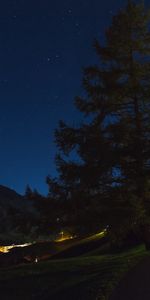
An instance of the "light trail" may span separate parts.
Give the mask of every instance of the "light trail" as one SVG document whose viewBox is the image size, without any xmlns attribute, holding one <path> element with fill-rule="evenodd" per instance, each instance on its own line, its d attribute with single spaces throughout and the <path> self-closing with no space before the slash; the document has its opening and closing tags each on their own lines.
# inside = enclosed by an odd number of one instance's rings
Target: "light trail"
<svg viewBox="0 0 150 300">
<path fill-rule="evenodd" d="M 26 243 L 24 244 L 16 245 L 12 244 L 14 245 L 4 246 L 0 246 L 0 252 L 4 253 L 8 253 L 11 249 L 16 248 L 21 248 L 29 246 L 33 244 L 34 243 Z"/>
</svg>

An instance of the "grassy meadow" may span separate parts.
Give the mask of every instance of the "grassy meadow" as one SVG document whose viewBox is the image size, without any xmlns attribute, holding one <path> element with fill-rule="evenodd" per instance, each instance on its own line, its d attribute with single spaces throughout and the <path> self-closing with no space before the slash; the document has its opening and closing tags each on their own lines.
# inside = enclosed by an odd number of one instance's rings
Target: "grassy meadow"
<svg viewBox="0 0 150 300">
<path fill-rule="evenodd" d="M 80 299 L 89 300 L 105 300 L 109 298 L 109 296 L 116 285 L 125 273 L 147 255 L 150 255 L 145 250 L 143 245 L 138 246 L 127 251 L 117 254 L 112 254 L 102 255 L 101 252 L 105 245 L 94 248 L 96 249 L 90 248 L 89 246 L 88 251 L 79 255 L 80 251 L 78 251 L 78 257 L 69 257 L 69 246 L 66 250 L 67 256 L 63 245 L 62 250 L 63 255 L 56 259 L 55 257 L 48 260 L 39 262 L 37 263 L 23 264 L 14 267 L 4 268 L 0 270 L 0 282 L 1 300 L 21 300 L 40 299 L 44 300 L 53 299 L 76 300 Z M 88 238 L 81 241 L 76 244 L 71 241 L 70 252 L 72 255 L 74 247 L 79 250 L 84 245 L 88 245 L 101 238 L 102 237 L 97 235 L 94 237 Z M 61 252 L 59 247 L 59 249 L 59 255 Z"/>
</svg>

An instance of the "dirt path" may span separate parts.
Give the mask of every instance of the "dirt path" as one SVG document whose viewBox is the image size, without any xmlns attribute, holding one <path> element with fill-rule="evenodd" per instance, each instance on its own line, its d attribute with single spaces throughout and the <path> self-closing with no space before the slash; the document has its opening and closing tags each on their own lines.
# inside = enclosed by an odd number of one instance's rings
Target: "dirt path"
<svg viewBox="0 0 150 300">
<path fill-rule="evenodd" d="M 128 273 L 122 280 L 112 295 L 109 299 L 110 300 L 150 300 L 150 257 L 148 257 L 143 260 L 134 268 L 130 271 Z"/>
</svg>

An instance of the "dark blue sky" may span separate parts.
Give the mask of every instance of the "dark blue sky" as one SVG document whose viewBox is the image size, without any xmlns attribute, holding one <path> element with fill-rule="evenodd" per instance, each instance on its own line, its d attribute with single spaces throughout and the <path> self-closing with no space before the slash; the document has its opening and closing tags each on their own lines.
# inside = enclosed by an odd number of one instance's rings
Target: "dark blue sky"
<svg viewBox="0 0 150 300">
<path fill-rule="evenodd" d="M 27 184 L 43 193 L 47 193 L 47 187 L 45 183 L 45 177 L 49 174 L 56 175 L 54 159 L 56 149 L 53 140 L 53 132 L 57 125 L 60 118 L 70 123 L 79 121 L 79 114 L 75 109 L 73 103 L 75 96 L 81 94 L 81 89 L 82 67 L 88 65 L 97 59 L 92 48 L 93 39 L 96 38 L 103 40 L 105 28 L 110 24 L 112 16 L 117 10 L 125 5 L 126 0 L 107 0 L 103 1 L 99 0 L 35 0 L 37 1 L 29 0 L 6 0 L 1 2 L 0 7 L 0 184 L 5 185 L 14 189 L 19 193 L 23 193 Z"/>
</svg>

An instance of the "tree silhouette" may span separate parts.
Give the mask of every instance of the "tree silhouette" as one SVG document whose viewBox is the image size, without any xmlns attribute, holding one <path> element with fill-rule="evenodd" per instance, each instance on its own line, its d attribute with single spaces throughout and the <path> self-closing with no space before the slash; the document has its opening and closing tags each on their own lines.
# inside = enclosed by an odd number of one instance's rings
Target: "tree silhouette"
<svg viewBox="0 0 150 300">
<path fill-rule="evenodd" d="M 59 126 L 55 133 L 56 142 L 59 153 L 56 158 L 56 163 L 59 174 L 59 178 L 53 180 L 49 178 L 49 183 L 50 191 L 54 191 L 55 196 L 66 199 L 71 199 L 73 210 L 77 215 L 77 223 L 79 214 L 82 212 L 83 227 L 87 225 L 83 220 L 89 219 L 87 216 L 93 215 L 93 222 L 91 219 L 89 224 L 95 224 L 95 228 L 106 226 L 108 223 L 112 229 L 111 233 L 115 232 L 120 236 L 124 235 L 132 228 L 139 226 L 144 226 L 149 223 L 149 215 L 150 211 L 149 202 L 150 142 L 150 124 L 149 120 L 150 114 L 150 37 L 149 26 L 150 16 L 149 12 L 145 10 L 143 2 L 140 4 L 136 4 L 132 1 L 128 1 L 126 8 L 113 17 L 111 26 L 106 30 L 105 45 L 101 45 L 97 40 L 94 43 L 94 47 L 98 56 L 98 64 L 84 69 L 83 79 L 84 97 L 76 97 L 75 104 L 80 112 L 86 117 L 78 127 L 68 126 L 61 120 Z M 71 153 L 76 152 L 75 160 L 71 159 Z M 57 185 L 57 190 L 53 187 Z"/>
</svg>

